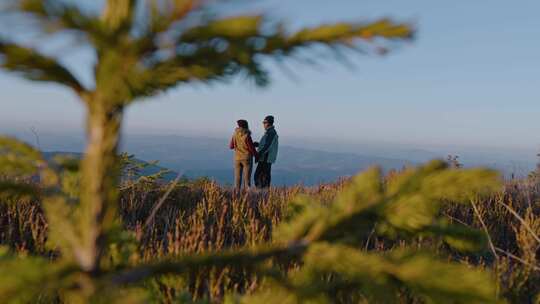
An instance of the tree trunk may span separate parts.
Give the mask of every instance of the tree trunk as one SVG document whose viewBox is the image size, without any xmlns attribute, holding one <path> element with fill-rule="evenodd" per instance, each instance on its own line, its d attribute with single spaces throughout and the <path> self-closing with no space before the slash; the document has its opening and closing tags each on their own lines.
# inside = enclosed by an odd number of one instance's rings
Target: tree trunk
<svg viewBox="0 0 540 304">
<path fill-rule="evenodd" d="M 81 243 L 75 254 L 78 263 L 85 271 L 94 272 L 99 270 L 99 262 L 104 250 L 107 234 L 115 224 L 116 216 L 118 190 L 119 170 L 117 155 L 123 112 L 122 106 L 112 106 L 97 99 L 88 101 L 87 132 L 87 145 L 84 157 L 82 161 L 81 192 L 81 207 L 78 219 L 80 224 L 79 233 Z"/>
</svg>

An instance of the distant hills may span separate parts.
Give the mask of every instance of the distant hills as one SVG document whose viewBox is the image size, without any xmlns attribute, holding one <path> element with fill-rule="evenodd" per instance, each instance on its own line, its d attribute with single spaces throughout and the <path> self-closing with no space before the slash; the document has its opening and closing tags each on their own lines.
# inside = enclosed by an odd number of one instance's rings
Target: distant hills
<svg viewBox="0 0 540 304">
<path fill-rule="evenodd" d="M 159 160 L 161 166 L 183 173 L 189 177 L 196 177 L 207 176 L 223 184 L 232 183 L 233 153 L 228 147 L 228 141 L 208 138 L 194 138 L 178 136 L 152 136 L 151 138 L 140 136 L 128 138 L 123 148 L 141 159 L 148 160 Z M 340 177 L 353 175 L 373 165 L 380 165 L 383 169 L 400 168 L 413 162 L 402 159 L 397 159 L 358 155 L 349 153 L 335 153 L 293 147 L 281 144 L 277 162 L 273 169 L 273 184 L 278 185 L 300 184 L 311 185 L 324 182 L 334 181 Z"/>
<path fill-rule="evenodd" d="M 155 165 L 139 159 L 132 160 L 137 163 L 143 164 L 147 165 L 140 171 L 140 176 L 147 176 L 155 174 L 160 172 L 164 170 L 171 171 L 164 173 L 163 178 L 166 180 L 172 180 L 177 177 L 178 173 L 158 165 Z M 47 152 L 43 152 L 43 155 L 46 160 L 51 160 L 57 156 L 65 156 L 71 158 L 81 159 L 83 155 L 82 153 L 73 152 L 53 151 L 49 151 Z"/>
<path fill-rule="evenodd" d="M 174 179 L 178 171 L 189 178 L 208 177 L 222 184 L 233 184 L 233 151 L 229 150 L 227 140 L 223 140 L 207 138 L 197 138 L 178 136 L 135 136 L 127 139 L 122 149 L 127 152 L 135 155 L 137 159 L 147 161 L 159 160 L 159 166 L 149 166 L 143 174 L 153 174 L 164 168 L 175 171 L 165 176 L 169 179 Z M 290 185 L 297 184 L 312 185 L 325 182 L 330 182 L 342 177 L 354 175 L 372 165 L 379 165 L 385 170 L 402 167 L 414 163 L 403 159 L 398 159 L 358 155 L 350 153 L 337 153 L 292 147 L 285 145 L 281 145 L 277 162 L 273 169 L 273 185 Z M 80 152 L 55 151 L 45 153 L 47 158 L 57 154 L 71 154 L 80 158 Z M 70 148 L 64 142 L 63 148 Z"/>
<path fill-rule="evenodd" d="M 373 165 L 379 165 L 385 170 L 401 168 L 406 165 L 422 163 L 434 158 L 443 158 L 450 154 L 460 155 L 460 159 L 467 167 L 476 166 L 486 166 L 501 170 L 508 176 L 514 173 L 518 176 L 524 176 L 535 167 L 537 153 L 523 154 L 512 154 L 498 150 L 480 151 L 451 149 L 427 150 L 390 144 L 380 145 L 373 143 L 357 144 L 353 143 L 317 144 L 296 140 L 294 146 L 281 143 L 278 160 L 273 170 L 273 185 L 288 185 L 299 184 L 312 185 L 325 182 L 334 181 L 340 177 L 353 175 Z M 230 184 L 233 180 L 233 153 L 228 147 L 228 136 L 221 139 L 171 135 L 151 135 L 129 134 L 124 137 L 122 149 L 142 161 L 159 161 L 159 165 L 149 167 L 146 173 L 151 174 L 165 168 L 176 171 L 166 176 L 170 179 L 176 177 L 178 171 L 186 176 L 193 178 L 206 176 L 222 184 Z M 72 151 L 80 154 L 84 146 L 84 137 L 73 135 L 43 134 L 40 138 L 40 148 L 45 151 Z M 21 134 L 15 136 L 31 143 L 35 142 L 33 134 Z M 325 152 L 318 148 L 324 146 Z"/>
</svg>

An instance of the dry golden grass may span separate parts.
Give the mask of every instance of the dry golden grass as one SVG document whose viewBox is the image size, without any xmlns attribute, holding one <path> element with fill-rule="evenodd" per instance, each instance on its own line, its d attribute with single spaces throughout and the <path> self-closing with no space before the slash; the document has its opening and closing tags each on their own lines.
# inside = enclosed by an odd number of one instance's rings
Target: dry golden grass
<svg viewBox="0 0 540 304">
<path fill-rule="evenodd" d="M 126 259 L 135 263 L 139 260 L 224 249 L 244 247 L 271 241 L 272 228 L 288 213 L 288 202 L 299 194 L 314 196 L 323 202 L 330 202 L 347 181 L 313 187 L 300 187 L 276 188 L 266 192 L 252 192 L 236 195 L 228 189 L 210 182 L 201 181 L 177 185 L 157 212 L 151 224 L 145 227 L 144 224 L 153 207 L 167 189 L 167 185 L 151 184 L 138 184 L 122 191 L 120 203 L 120 211 L 125 228 L 138 238 L 139 255 Z M 492 197 L 473 202 L 477 212 L 469 205 L 450 205 L 443 210 L 449 219 L 488 232 L 492 245 L 486 252 L 471 254 L 457 254 L 443 244 L 433 244 L 419 239 L 412 245 L 450 254 L 454 259 L 492 269 L 497 276 L 500 295 L 514 303 L 532 303 L 540 292 L 540 243 L 537 239 L 540 234 L 540 184 L 527 180 L 514 180 L 507 182 L 504 190 Z M 258 278 L 248 269 L 208 269 L 178 277 L 164 277 L 147 283 L 160 301 L 165 303 L 182 298 L 221 300 L 229 292 L 249 292 L 258 286 Z M 47 255 L 54 259 L 55 253 L 48 251 L 45 245 L 47 237 L 47 224 L 37 201 L 22 201 L 18 204 L 0 204 L 0 244 L 8 245 L 20 252 Z M 392 241 L 379 237 L 371 236 L 365 240 L 365 249 L 381 251 L 404 245 L 399 241 Z M 404 295 L 403 302 L 413 301 Z M 288 269 L 296 265 L 282 265 Z"/>
</svg>

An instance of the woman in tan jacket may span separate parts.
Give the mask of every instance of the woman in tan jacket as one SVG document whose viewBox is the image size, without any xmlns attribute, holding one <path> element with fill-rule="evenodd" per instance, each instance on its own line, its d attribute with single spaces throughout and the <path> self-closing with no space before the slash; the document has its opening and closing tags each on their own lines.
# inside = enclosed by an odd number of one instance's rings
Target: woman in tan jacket
<svg viewBox="0 0 540 304">
<path fill-rule="evenodd" d="M 237 127 L 234 132 L 230 142 L 230 149 L 234 149 L 234 182 L 235 190 L 239 191 L 243 185 L 244 190 L 248 190 L 251 185 L 251 174 L 253 166 L 253 158 L 258 159 L 258 154 L 252 140 L 247 120 L 242 119 L 237 121 Z"/>
</svg>

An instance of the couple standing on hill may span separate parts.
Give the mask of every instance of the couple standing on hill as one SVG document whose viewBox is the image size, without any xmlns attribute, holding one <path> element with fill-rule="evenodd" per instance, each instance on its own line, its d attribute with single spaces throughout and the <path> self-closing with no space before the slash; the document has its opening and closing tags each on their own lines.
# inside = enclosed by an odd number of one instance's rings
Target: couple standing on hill
<svg viewBox="0 0 540 304">
<path fill-rule="evenodd" d="M 243 187 L 246 191 L 251 185 L 251 175 L 253 164 L 253 158 L 257 164 L 254 176 L 255 186 L 258 188 L 269 188 L 271 181 L 271 166 L 276 161 L 278 150 L 278 136 L 274 126 L 274 116 L 266 116 L 263 121 L 263 125 L 265 132 L 259 143 L 252 141 L 251 132 L 247 121 L 242 119 L 237 121 L 237 127 L 235 130 L 230 143 L 230 149 L 235 150 L 234 165 L 234 181 L 235 189 L 239 190 Z"/>
</svg>

